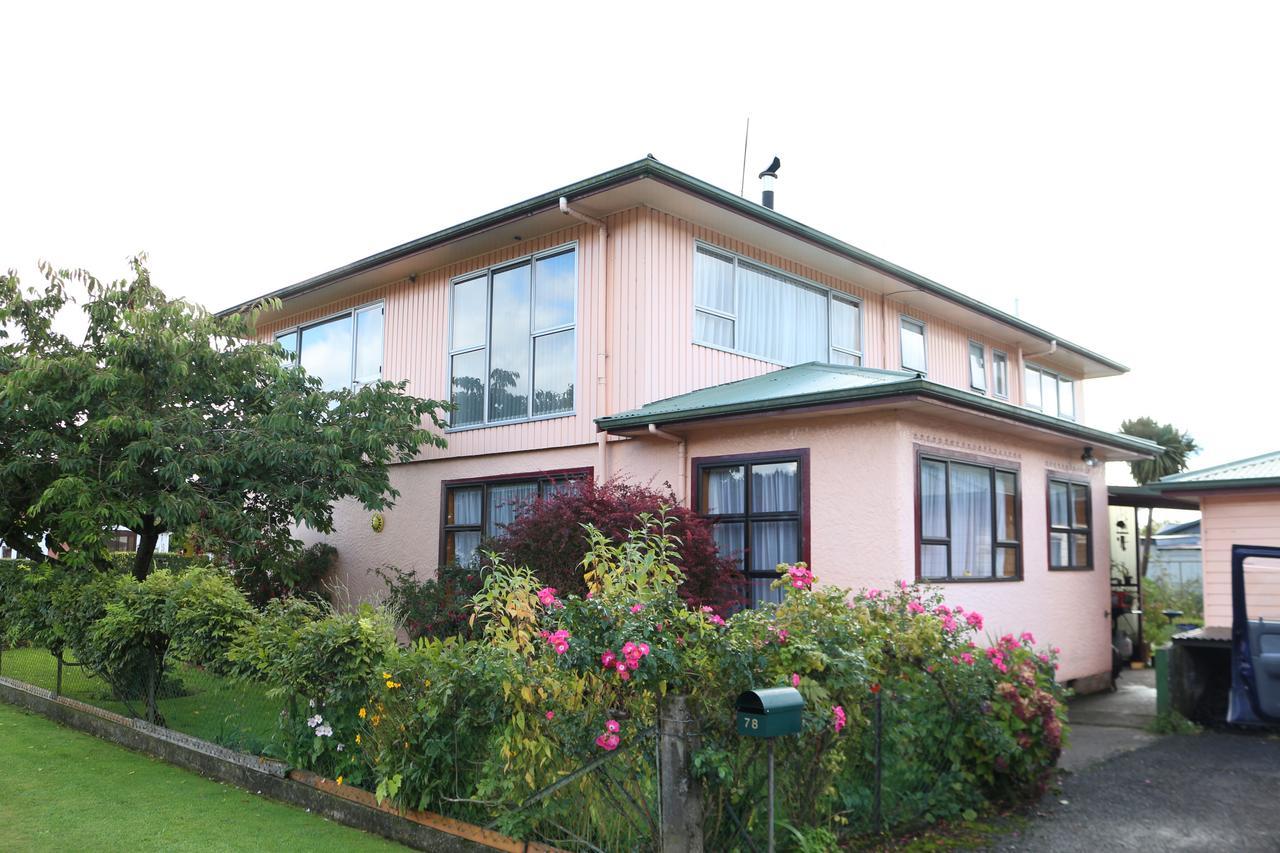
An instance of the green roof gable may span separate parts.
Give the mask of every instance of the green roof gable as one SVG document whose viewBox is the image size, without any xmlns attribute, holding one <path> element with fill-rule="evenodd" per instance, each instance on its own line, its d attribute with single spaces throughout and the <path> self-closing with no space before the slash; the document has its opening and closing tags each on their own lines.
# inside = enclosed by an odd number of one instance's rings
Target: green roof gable
<svg viewBox="0 0 1280 853">
<path fill-rule="evenodd" d="M 1208 489 L 1220 489 L 1280 486 L 1280 450 L 1219 465 L 1172 475 L 1163 478 L 1151 486 L 1161 491 L 1200 491 Z"/>
</svg>

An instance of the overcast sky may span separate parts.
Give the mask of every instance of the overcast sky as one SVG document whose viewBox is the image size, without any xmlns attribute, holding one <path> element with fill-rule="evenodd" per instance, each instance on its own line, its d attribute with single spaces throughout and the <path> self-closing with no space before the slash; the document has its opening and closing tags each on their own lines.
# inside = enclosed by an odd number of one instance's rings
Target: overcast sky
<svg viewBox="0 0 1280 853">
<path fill-rule="evenodd" d="M 1193 468 L 1280 449 L 1277 349 L 1280 310 L 1274 249 L 1280 229 L 1278 8 L 1275 4 L 1083 3 L 979 3 L 561 4 L 467 4 L 203 4 L 8 4 L 0 13 L 0 262 L 34 281 L 37 259 L 121 277 L 129 254 L 144 249 L 161 288 L 217 309 L 645 155 L 737 192 L 746 117 L 751 117 L 747 194 L 759 194 L 754 176 L 776 153 L 784 161 L 777 189 L 779 211 L 1128 364 L 1132 373 L 1086 385 L 1086 421 L 1112 430 L 1125 418 L 1147 414 L 1190 431 L 1204 448 Z"/>
</svg>

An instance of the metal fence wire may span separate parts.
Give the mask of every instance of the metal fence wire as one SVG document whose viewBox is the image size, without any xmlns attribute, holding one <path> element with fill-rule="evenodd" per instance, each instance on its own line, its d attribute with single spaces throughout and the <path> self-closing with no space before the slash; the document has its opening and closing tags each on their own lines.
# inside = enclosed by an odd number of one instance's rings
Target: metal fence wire
<svg viewBox="0 0 1280 853">
<path fill-rule="evenodd" d="M 884 834 L 906 832 L 932 822 L 944 810 L 955 810 L 957 802 L 981 799 L 953 756 L 963 722 L 938 692 L 917 690 L 908 696 L 884 689 L 870 695 L 856 708 L 846 708 L 851 726 L 840 737 L 854 740 L 841 744 L 841 761 L 830 790 L 816 789 L 823 774 L 814 764 L 825 759 L 800 738 L 782 738 L 776 742 L 776 767 L 778 839 L 782 849 L 789 849 L 791 837 L 784 828 L 812 825 L 819 797 L 835 797 L 835 823 L 830 828 L 846 839 L 870 841 Z M 734 780 L 737 794 L 719 802 L 719 814 L 708 814 L 708 849 L 732 851 L 765 851 L 767 847 L 767 764 L 764 746 L 757 742 L 745 763 L 745 778 Z"/>
<path fill-rule="evenodd" d="M 280 711 L 280 703 L 267 698 L 263 687 L 181 662 L 169 662 L 157 684 L 143 674 L 110 680 L 80 664 L 68 651 L 58 656 L 43 648 L 23 647 L 0 649 L 0 675 L 103 709 L 130 717 L 147 719 L 150 705 L 157 724 L 248 754 L 263 754 L 272 738 Z"/>
</svg>

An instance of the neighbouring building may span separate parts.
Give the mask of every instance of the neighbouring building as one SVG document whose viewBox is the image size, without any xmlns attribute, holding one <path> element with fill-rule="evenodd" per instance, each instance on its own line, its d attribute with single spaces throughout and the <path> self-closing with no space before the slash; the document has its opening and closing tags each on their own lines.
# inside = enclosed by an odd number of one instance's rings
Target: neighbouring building
<svg viewBox="0 0 1280 853">
<path fill-rule="evenodd" d="M 1203 593 L 1205 624 L 1208 628 L 1228 628 L 1232 625 L 1231 548 L 1235 544 L 1280 547 L 1280 451 L 1170 476 L 1153 484 L 1152 488 L 1169 497 L 1198 500 L 1201 512 L 1201 545 L 1203 556 Z M 1251 561 L 1245 567 L 1247 599 L 1250 618 L 1280 619 L 1280 567 Z"/>
<path fill-rule="evenodd" d="M 713 521 L 721 550 L 738 560 L 757 603 L 776 596 L 769 588 L 779 562 L 808 561 L 821 581 L 858 588 L 918 580 L 937 584 L 951 600 L 984 613 L 990 633 L 1026 630 L 1063 647 L 1061 678 L 1096 686 L 1110 669 L 1108 503 L 1101 462 L 1149 457 L 1153 444 L 1084 426 L 1085 381 L 1125 372 L 1117 362 L 758 205 L 647 158 L 385 251 L 270 294 L 283 302 L 259 327 L 332 388 L 378 379 L 407 380 L 411 393 L 455 402 L 447 449 L 431 449 L 391 473 L 401 496 L 379 533 L 355 503 L 335 510 L 341 578 L 355 597 L 377 595 L 381 584 L 367 570 L 389 563 L 430 575 L 443 562 L 467 559 L 483 535 L 497 533 L 527 498 L 585 476 L 670 484 L 677 496 Z"/>
</svg>

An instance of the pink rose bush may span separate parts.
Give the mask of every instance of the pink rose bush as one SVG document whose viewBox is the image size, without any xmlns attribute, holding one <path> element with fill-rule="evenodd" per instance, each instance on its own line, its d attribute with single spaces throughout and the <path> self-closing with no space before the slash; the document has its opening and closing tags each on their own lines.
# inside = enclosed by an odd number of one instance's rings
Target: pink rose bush
<svg viewBox="0 0 1280 853">
<path fill-rule="evenodd" d="M 968 810 L 1033 793 L 1050 772 L 1067 735 L 1063 692 L 1054 679 L 1058 649 L 1037 647 L 1030 633 L 983 637 L 984 617 L 922 586 L 896 581 L 858 593 L 818 584 L 808 564 L 783 564 L 774 583 L 782 602 L 730 613 L 686 605 L 679 594 L 678 546 L 664 539 L 657 520 L 624 544 L 594 540 L 584 565 L 587 592 L 565 596 L 514 569 L 498 566 L 477 600 L 489 608 L 484 637 L 456 643 L 438 642 L 395 652 L 398 690 L 381 689 L 366 701 L 359 749 L 367 758 L 364 780 L 375 784 L 401 774 L 396 803 L 487 823 L 500 807 L 458 806 L 458 802 L 518 804 L 592 760 L 605 759 L 612 779 L 634 781 L 637 796 L 654 783 L 653 747 L 659 709 L 668 696 L 682 696 L 702 738 L 695 760 L 710 815 L 722 814 L 761 778 L 758 744 L 735 733 L 732 699 L 746 689 L 791 685 L 805 700 L 801 733 L 787 738 L 778 763 L 780 807 L 793 826 L 831 826 L 865 819 L 875 718 L 883 720 L 884 754 L 899 762 L 886 774 L 887 794 L 916 801 L 938 820 L 957 820 Z M 621 820 L 609 824 L 617 795 L 594 773 L 580 778 L 520 818 L 551 821 L 596 838 L 629 838 L 635 827 Z M 709 849 L 727 849 L 740 843 L 733 827 L 707 825 Z"/>
</svg>

